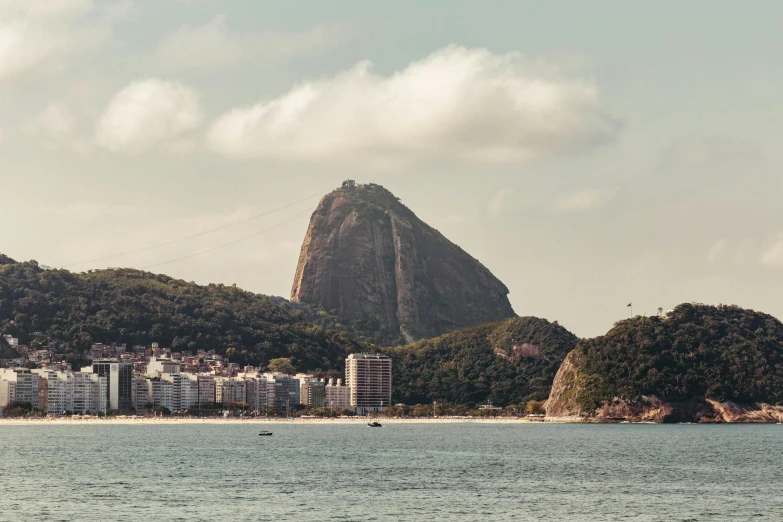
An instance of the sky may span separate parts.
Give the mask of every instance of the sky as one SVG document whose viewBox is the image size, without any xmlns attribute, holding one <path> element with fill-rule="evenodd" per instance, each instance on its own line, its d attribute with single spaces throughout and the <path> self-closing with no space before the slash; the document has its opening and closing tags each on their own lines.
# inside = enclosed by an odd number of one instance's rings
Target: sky
<svg viewBox="0 0 783 522">
<path fill-rule="evenodd" d="M 739 305 L 783 317 L 783 153 L 781 149 L 783 74 L 783 2 L 760 0 L 749 5 L 731 1 L 641 2 L 414 1 L 108 0 L 0 0 L 0 251 L 13 258 L 76 271 L 110 267 L 134 267 L 200 283 L 223 283 L 270 295 L 289 296 L 302 238 L 319 197 L 349 178 L 385 185 L 421 218 L 478 259 L 508 286 L 515 312 L 558 321 L 581 337 L 600 335 L 629 313 L 651 315 L 684 302 Z"/>
</svg>

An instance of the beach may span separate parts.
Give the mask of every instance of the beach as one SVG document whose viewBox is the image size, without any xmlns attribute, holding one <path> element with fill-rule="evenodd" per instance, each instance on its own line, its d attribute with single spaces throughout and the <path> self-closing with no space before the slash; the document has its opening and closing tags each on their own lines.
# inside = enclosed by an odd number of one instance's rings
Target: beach
<svg viewBox="0 0 783 522">
<path fill-rule="evenodd" d="M 354 417 L 332 418 L 266 418 L 262 417 L 241 419 L 237 418 L 222 419 L 213 417 L 207 418 L 162 417 L 111 417 L 107 418 L 87 417 L 82 418 L 64 417 L 57 418 L 38 418 L 22 419 L 18 418 L 0 419 L 0 426 L 25 425 L 57 425 L 78 425 L 95 424 L 108 425 L 112 424 L 123 425 L 143 425 L 158 424 L 162 425 L 211 424 L 351 424 L 362 425 L 373 420 L 378 420 L 385 424 L 430 424 L 453 423 L 493 424 L 544 423 L 543 419 L 539 418 L 532 419 L 524 418 L 484 418 L 462 417 L 414 418 L 388 418 Z"/>
</svg>

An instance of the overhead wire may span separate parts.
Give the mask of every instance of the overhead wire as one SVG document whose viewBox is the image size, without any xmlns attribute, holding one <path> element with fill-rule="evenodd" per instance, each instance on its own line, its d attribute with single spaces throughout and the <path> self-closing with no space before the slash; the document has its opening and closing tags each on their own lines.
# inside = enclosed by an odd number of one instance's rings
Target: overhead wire
<svg viewBox="0 0 783 522">
<path fill-rule="evenodd" d="M 261 234 L 280 227 L 294 221 L 298 218 L 310 212 L 308 209 L 287 219 L 253 233 L 219 245 L 212 247 L 190 254 L 169 260 L 151 264 L 141 267 L 141 269 L 146 269 L 176 262 L 210 252 L 257 236 Z"/>
<path fill-rule="evenodd" d="M 63 268 L 68 268 L 80 265 L 113 259 L 137 253 L 143 252 L 170 245 L 216 232 L 263 217 L 294 206 L 323 194 L 323 192 L 318 192 L 296 201 L 235 222 L 208 230 L 173 240 L 164 242 L 130 251 L 69 264 L 63 266 Z"/>
</svg>

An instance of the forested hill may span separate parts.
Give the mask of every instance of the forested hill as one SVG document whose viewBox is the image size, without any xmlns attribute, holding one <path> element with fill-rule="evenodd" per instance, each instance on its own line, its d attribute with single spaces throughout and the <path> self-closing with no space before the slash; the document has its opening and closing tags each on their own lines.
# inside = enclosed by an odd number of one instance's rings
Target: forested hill
<svg viewBox="0 0 783 522">
<path fill-rule="evenodd" d="M 91 344 L 116 342 L 147 345 L 157 342 L 176 351 L 215 350 L 221 354 L 233 347 L 231 362 L 263 366 L 275 357 L 291 357 L 297 370 L 307 371 L 319 369 L 342 371 L 347 353 L 367 350 L 364 346 L 345 333 L 325 329 L 306 321 L 302 311 L 292 311 L 285 303 L 275 304 L 268 297 L 254 294 L 234 287 L 214 284 L 202 286 L 165 276 L 129 269 L 112 269 L 79 273 L 44 269 L 31 262 L 0 264 L 0 333 L 8 333 L 20 338 L 22 343 L 57 341 L 71 361 L 80 363 Z M 42 332 L 44 336 L 32 337 L 33 332 Z"/>
<path fill-rule="evenodd" d="M 616 400 L 634 400 L 649 396 L 668 402 L 702 401 L 706 399 L 722 402 L 729 401 L 745 404 L 760 403 L 783 404 L 783 323 L 770 315 L 734 306 L 713 306 L 694 304 L 682 304 L 663 317 L 638 317 L 619 322 L 604 336 L 582 341 L 571 354 L 558 375 L 547 408 L 548 412 L 563 414 L 577 412 L 592 415 L 600 405 Z"/>
<path fill-rule="evenodd" d="M 12 347 L 8 344 L 2 336 L 0 336 L 0 359 L 7 359 L 19 357 L 19 353 Z"/>
<path fill-rule="evenodd" d="M 516 317 L 455 332 L 433 339 L 424 340 L 407 346 L 383 350 L 393 357 L 394 401 L 409 404 L 430 403 L 434 400 L 459 404 L 479 404 L 488 401 L 501 406 L 522 403 L 531 400 L 545 400 L 548 396 L 553 379 L 562 361 L 577 343 L 578 338 L 556 322 L 533 317 Z"/>
</svg>

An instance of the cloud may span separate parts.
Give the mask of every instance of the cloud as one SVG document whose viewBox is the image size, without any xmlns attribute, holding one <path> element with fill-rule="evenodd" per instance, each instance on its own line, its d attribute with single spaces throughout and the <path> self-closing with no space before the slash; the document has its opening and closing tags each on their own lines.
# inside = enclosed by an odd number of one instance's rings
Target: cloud
<svg viewBox="0 0 783 522">
<path fill-rule="evenodd" d="M 299 32 L 243 33 L 231 31 L 225 15 L 220 15 L 201 27 L 185 25 L 161 41 L 148 60 L 153 68 L 164 71 L 198 69 L 216 69 L 229 68 L 248 63 L 254 64 L 288 58 L 297 55 L 317 53 L 346 41 L 353 35 L 349 27 L 337 25 L 318 25 Z"/>
<path fill-rule="evenodd" d="M 178 83 L 155 78 L 135 81 L 114 95 L 98 122 L 96 128 L 96 144 L 112 151 L 128 153 L 142 153 L 156 148 L 173 149 L 181 148 L 193 130 L 199 127 L 203 119 L 203 115 L 197 91 Z"/>
<path fill-rule="evenodd" d="M 617 191 L 615 190 L 582 189 L 558 197 L 550 207 L 553 212 L 562 214 L 569 213 L 578 213 L 603 208 L 616 197 Z"/>
<path fill-rule="evenodd" d="M 0 82 L 58 62 L 66 56 L 86 51 L 98 45 L 108 37 L 114 24 L 127 13 L 128 2 L 99 2 L 91 0 L 3 0 L 0 4 Z"/>
<path fill-rule="evenodd" d="M 737 161 L 746 161 L 750 159 L 757 159 L 760 155 L 759 151 L 753 144 L 729 138 L 714 136 L 710 137 L 696 136 L 679 140 L 670 146 L 663 155 L 659 163 L 659 168 L 669 169 L 678 168 L 690 168 L 706 166 L 718 166 Z"/>
<path fill-rule="evenodd" d="M 277 98 L 228 112 L 212 124 L 208 138 L 210 146 L 219 153 L 236 158 L 351 162 L 359 160 L 400 163 L 435 160 L 512 163 L 588 149 L 613 140 L 620 125 L 604 114 L 600 107 L 598 88 L 589 80 L 564 78 L 553 66 L 528 60 L 518 53 L 496 55 L 487 50 L 449 46 L 388 76 L 373 73 L 371 62 L 365 61 L 335 76 L 299 84 Z"/>
<path fill-rule="evenodd" d="M 486 221 L 493 221 L 502 214 L 505 209 L 508 198 L 514 194 L 515 190 L 513 187 L 504 187 L 499 189 L 492 195 L 487 204 L 486 215 Z"/>
<path fill-rule="evenodd" d="M 761 264 L 771 268 L 783 268 L 783 240 L 779 240 L 768 248 L 762 255 L 760 259 Z"/>
</svg>

